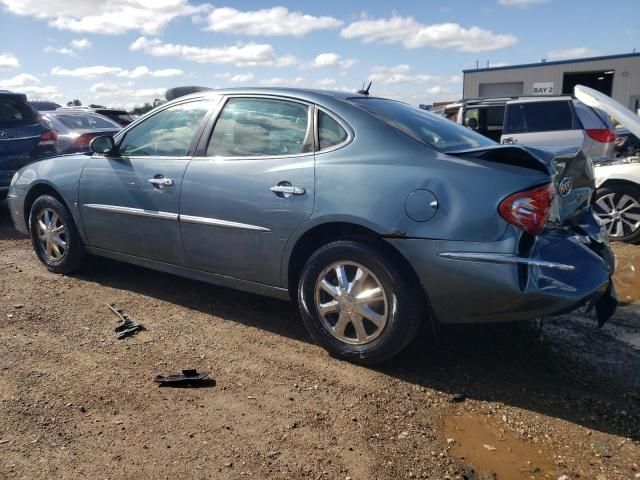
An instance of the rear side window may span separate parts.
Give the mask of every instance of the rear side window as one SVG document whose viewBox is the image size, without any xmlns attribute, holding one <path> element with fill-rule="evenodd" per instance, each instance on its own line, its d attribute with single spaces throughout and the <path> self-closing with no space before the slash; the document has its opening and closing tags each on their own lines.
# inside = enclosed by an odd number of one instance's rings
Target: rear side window
<svg viewBox="0 0 640 480">
<path fill-rule="evenodd" d="M 300 103 L 276 99 L 254 98 L 230 98 L 217 120 L 206 152 L 206 156 L 242 157 L 294 155 L 313 151 L 313 138 L 310 127 L 308 106 Z"/>
<path fill-rule="evenodd" d="M 4 98 L 0 98 L 0 126 L 5 127 L 17 127 L 37 123 L 37 113 L 27 103 L 16 98 L 6 97 Z"/>
<path fill-rule="evenodd" d="M 318 116 L 318 129 L 319 149 L 321 150 L 333 147 L 347 140 L 348 135 L 345 129 L 332 117 L 322 111 L 319 111 Z"/>
<path fill-rule="evenodd" d="M 469 129 L 448 120 L 425 111 L 397 101 L 374 98 L 365 98 L 359 97 L 350 99 L 355 104 L 359 105 L 368 112 L 420 142 L 441 151 L 453 151 L 494 145 L 495 142 Z"/>
<path fill-rule="evenodd" d="M 544 101 L 540 102 L 535 102 L 517 103 L 508 105 L 508 109 L 507 120 L 505 128 L 505 133 L 524 133 L 567 130 L 571 130 L 579 128 L 572 110 L 569 101 Z"/>
</svg>

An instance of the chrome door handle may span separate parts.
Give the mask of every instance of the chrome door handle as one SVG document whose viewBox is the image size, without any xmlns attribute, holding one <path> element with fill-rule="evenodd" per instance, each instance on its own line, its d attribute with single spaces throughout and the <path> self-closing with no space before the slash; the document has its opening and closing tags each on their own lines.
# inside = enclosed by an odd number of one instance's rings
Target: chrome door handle
<svg viewBox="0 0 640 480">
<path fill-rule="evenodd" d="M 293 195 L 302 195 L 306 193 L 304 188 L 297 187 L 290 185 L 277 185 L 270 188 L 271 191 L 277 194 L 281 194 L 282 196 L 287 197 Z"/>
<path fill-rule="evenodd" d="M 166 178 L 151 178 L 147 181 L 156 187 L 172 186 L 174 185 L 174 181 L 172 179 Z"/>
</svg>

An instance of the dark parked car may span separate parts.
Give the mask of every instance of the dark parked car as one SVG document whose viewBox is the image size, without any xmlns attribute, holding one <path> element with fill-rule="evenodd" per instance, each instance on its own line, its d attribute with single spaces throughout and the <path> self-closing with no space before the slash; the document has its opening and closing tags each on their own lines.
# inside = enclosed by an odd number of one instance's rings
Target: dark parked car
<svg viewBox="0 0 640 480">
<path fill-rule="evenodd" d="M 5 198 L 13 175 L 22 167 L 33 160 L 55 154 L 54 143 L 54 134 L 42 121 L 37 111 L 29 105 L 24 94 L 15 93 L 3 90 L 0 94 L 0 200 Z"/>
<path fill-rule="evenodd" d="M 84 152 L 89 151 L 89 142 L 97 136 L 104 135 L 114 135 L 121 129 L 120 125 L 109 119 L 101 115 L 90 112 L 69 110 L 65 111 L 57 110 L 57 111 L 43 113 L 42 117 L 56 134 L 56 151 L 61 154 L 65 153 Z"/>
<path fill-rule="evenodd" d="M 39 112 L 50 111 L 54 111 L 62 106 L 52 101 L 38 100 L 33 100 L 28 103 Z"/>
<path fill-rule="evenodd" d="M 423 320 L 450 323 L 525 320 L 569 311 L 585 304 L 594 304 L 600 324 L 612 315 L 617 304 L 610 280 L 615 265 L 606 238 L 590 207 L 594 184 L 592 162 L 579 150 L 550 151 L 496 143 L 478 133 L 406 104 L 361 94 L 293 89 L 233 89 L 197 92 L 161 105 L 116 135 L 97 137 L 90 143 L 94 156 L 72 155 L 41 161 L 23 168 L 11 186 L 9 205 L 16 228 L 31 237 L 37 257 L 52 272 L 67 273 L 82 267 L 84 254 L 99 255 L 230 287 L 297 301 L 304 321 L 311 334 L 334 355 L 364 363 L 380 362 L 393 356 L 412 340 Z"/>
<path fill-rule="evenodd" d="M 126 126 L 133 122 L 134 120 L 133 116 L 125 110 L 101 107 L 73 106 L 68 107 L 60 107 L 59 111 L 76 111 L 83 112 L 90 111 L 104 116 L 112 120 L 122 126 Z"/>
</svg>

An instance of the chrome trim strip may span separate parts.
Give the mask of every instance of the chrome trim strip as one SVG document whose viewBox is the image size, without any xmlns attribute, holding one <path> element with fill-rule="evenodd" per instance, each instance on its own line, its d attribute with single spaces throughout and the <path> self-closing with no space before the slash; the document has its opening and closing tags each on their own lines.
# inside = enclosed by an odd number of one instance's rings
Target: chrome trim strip
<svg viewBox="0 0 640 480">
<path fill-rule="evenodd" d="M 547 268 L 553 268 L 568 271 L 575 270 L 575 266 L 548 261 L 528 258 L 518 257 L 514 255 L 494 253 L 466 252 L 442 252 L 437 255 L 443 258 L 458 260 L 483 262 L 505 264 L 523 264 Z"/>
<path fill-rule="evenodd" d="M 83 206 L 90 209 L 115 213 L 119 213 L 137 216 L 177 221 L 179 219 L 179 215 L 174 213 L 148 210 L 136 208 L 111 205 L 93 204 L 84 204 Z"/>
<path fill-rule="evenodd" d="M 224 220 L 213 218 L 184 215 L 180 215 L 180 221 L 187 223 L 222 227 L 264 232 L 270 232 L 271 230 L 267 228 L 259 226 Z"/>
<path fill-rule="evenodd" d="M 0 141 L 6 141 L 25 140 L 39 138 L 41 137 L 41 135 L 38 135 L 34 136 L 21 137 L 7 138 L 0 138 Z"/>
</svg>

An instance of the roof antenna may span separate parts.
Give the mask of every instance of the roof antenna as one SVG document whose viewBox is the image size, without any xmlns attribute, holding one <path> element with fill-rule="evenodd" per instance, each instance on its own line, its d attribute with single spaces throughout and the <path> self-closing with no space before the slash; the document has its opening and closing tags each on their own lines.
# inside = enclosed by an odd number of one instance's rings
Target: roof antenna
<svg viewBox="0 0 640 480">
<path fill-rule="evenodd" d="M 367 95 L 367 96 L 369 95 L 369 91 L 371 87 L 372 83 L 372 81 L 371 80 L 366 88 L 365 87 L 365 83 L 363 83 L 363 88 L 357 91 L 358 94 Z"/>
</svg>

